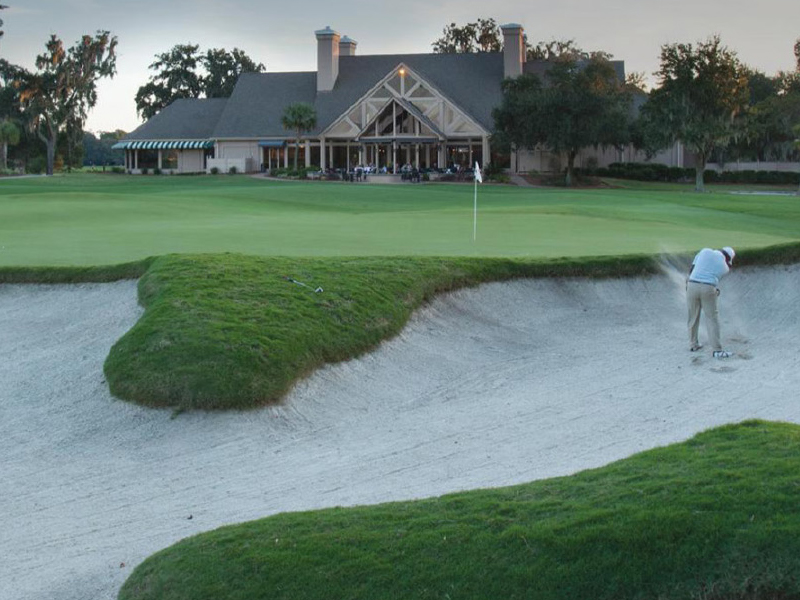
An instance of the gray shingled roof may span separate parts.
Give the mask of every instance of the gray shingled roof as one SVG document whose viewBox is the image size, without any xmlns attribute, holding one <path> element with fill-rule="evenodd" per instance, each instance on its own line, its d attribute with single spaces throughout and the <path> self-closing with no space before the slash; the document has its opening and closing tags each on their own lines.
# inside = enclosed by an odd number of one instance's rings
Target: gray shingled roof
<svg viewBox="0 0 800 600">
<path fill-rule="evenodd" d="M 491 110 L 502 102 L 503 53 L 478 53 L 474 54 L 417 54 L 340 56 L 338 77 L 333 91 L 316 93 L 316 72 L 248 73 L 241 75 L 230 99 L 178 100 L 127 136 L 125 140 L 196 139 L 254 139 L 291 137 L 294 132 L 285 130 L 281 122 L 286 107 L 292 103 L 305 102 L 314 105 L 317 115 L 317 127 L 310 135 L 318 135 L 400 64 L 404 64 L 489 131 L 495 129 Z M 546 70 L 546 62 L 536 61 L 525 64 L 525 72 L 541 74 Z M 624 62 L 613 61 L 619 77 L 624 78 Z"/>
<path fill-rule="evenodd" d="M 179 99 L 168 106 L 124 138 L 125 141 L 146 140 L 165 140 L 169 139 L 184 140 L 201 140 L 211 138 L 214 129 L 217 124 L 228 99 Z"/>
<path fill-rule="evenodd" d="M 500 53 L 454 55 L 442 54 L 348 56 L 340 57 L 339 74 L 333 91 L 316 93 L 316 72 L 252 74 L 242 74 L 214 132 L 214 138 L 252 138 L 292 136 L 293 132 L 285 130 L 280 122 L 286 106 L 295 102 L 306 102 L 315 106 L 319 125 L 311 134 L 317 134 L 326 128 L 402 62 L 489 130 L 493 130 L 492 108 L 499 104 L 502 97 L 500 85 L 503 77 L 503 59 Z"/>
<path fill-rule="evenodd" d="M 289 72 L 287 73 L 246 73 L 241 75 L 225 109 L 214 130 L 213 135 L 216 139 L 239 138 L 251 139 L 269 137 L 283 137 L 292 136 L 293 132 L 284 129 L 280 121 L 287 106 L 293 103 L 300 102 L 315 104 L 316 90 L 316 72 Z"/>
</svg>

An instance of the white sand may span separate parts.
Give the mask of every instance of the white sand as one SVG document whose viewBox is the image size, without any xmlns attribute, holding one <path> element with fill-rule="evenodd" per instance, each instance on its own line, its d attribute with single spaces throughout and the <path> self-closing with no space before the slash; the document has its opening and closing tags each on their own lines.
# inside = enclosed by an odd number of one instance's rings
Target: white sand
<svg viewBox="0 0 800 600">
<path fill-rule="evenodd" d="M 109 396 L 101 367 L 110 347 L 140 316 L 134 283 L 69 286 L 0 286 L 0 598 L 7 600 L 111 600 L 133 567 L 152 553 L 184 537 L 224 525 L 286 511 L 424 497 L 459 490 L 503 485 L 566 474 L 618 460 L 638 451 L 683 440 L 704 429 L 749 418 L 800 422 L 800 321 L 800 267 L 736 270 L 724 283 L 721 301 L 723 340 L 738 356 L 725 362 L 687 352 L 681 276 L 595 282 L 535 280 L 489 285 L 444 296 L 418 312 L 401 335 L 366 357 L 324 369 L 297 387 L 284 406 L 239 414 L 184 414 L 142 409 Z"/>
</svg>

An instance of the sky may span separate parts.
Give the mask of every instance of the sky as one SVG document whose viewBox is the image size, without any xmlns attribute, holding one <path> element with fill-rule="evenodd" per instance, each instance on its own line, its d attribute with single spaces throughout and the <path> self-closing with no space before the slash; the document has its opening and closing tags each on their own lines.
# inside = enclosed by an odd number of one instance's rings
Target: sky
<svg viewBox="0 0 800 600">
<path fill-rule="evenodd" d="M 182 43 L 199 44 L 202 52 L 210 48 L 241 49 L 272 72 L 316 70 L 316 42 L 314 31 L 328 26 L 358 42 L 357 54 L 427 53 L 448 23 L 461 24 L 492 16 L 498 23 L 521 23 L 530 42 L 573 39 L 581 49 L 609 51 L 617 60 L 624 60 L 627 72 L 643 72 L 653 86 L 661 46 L 672 43 L 696 43 L 716 34 L 744 63 L 769 75 L 794 68 L 793 44 L 800 36 L 800 0 L 676 0 L 657 2 L 645 0 L 563 0 L 548 2 L 498 0 L 490 5 L 479 0 L 404 0 L 398 3 L 382 3 L 376 0 L 304 0 L 300 2 L 268 0 L 139 0 L 131 3 L 118 0 L 1 0 L 10 7 L 0 12 L 5 34 L 0 40 L 0 57 L 33 71 L 36 55 L 44 51 L 46 41 L 54 33 L 70 47 L 83 35 L 106 29 L 118 38 L 116 76 L 98 83 L 99 100 L 87 119 L 87 131 L 133 130 L 142 123 L 136 112 L 134 96 L 154 72 L 147 69 L 156 55 Z"/>
</svg>

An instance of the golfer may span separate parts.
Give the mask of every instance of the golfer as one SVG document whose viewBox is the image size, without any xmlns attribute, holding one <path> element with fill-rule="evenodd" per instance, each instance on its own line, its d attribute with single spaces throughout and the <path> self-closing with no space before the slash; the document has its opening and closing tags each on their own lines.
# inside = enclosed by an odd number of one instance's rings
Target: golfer
<svg viewBox="0 0 800 600">
<path fill-rule="evenodd" d="M 698 340 L 699 323 L 701 311 L 704 313 L 707 332 L 714 358 L 729 358 L 734 353 L 723 350 L 720 340 L 719 313 L 717 303 L 717 299 L 720 293 L 719 286 L 720 278 L 729 273 L 735 254 L 733 248 L 725 247 L 720 250 L 704 248 L 694 258 L 687 283 L 688 324 L 691 352 L 699 351 L 702 347 Z"/>
</svg>

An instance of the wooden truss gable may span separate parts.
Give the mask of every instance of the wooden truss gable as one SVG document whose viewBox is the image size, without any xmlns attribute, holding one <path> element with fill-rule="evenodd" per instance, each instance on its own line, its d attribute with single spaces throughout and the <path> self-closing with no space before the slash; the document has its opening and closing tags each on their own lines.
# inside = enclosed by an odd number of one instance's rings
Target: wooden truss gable
<svg viewBox="0 0 800 600">
<path fill-rule="evenodd" d="M 372 136 L 370 129 L 386 110 L 394 104 L 401 109 L 407 109 L 419 123 L 416 130 L 418 135 L 433 136 L 443 139 L 454 137 L 479 137 L 489 135 L 487 131 L 416 73 L 401 63 L 324 131 L 321 136 L 328 138 L 358 139 L 363 136 Z"/>
</svg>

